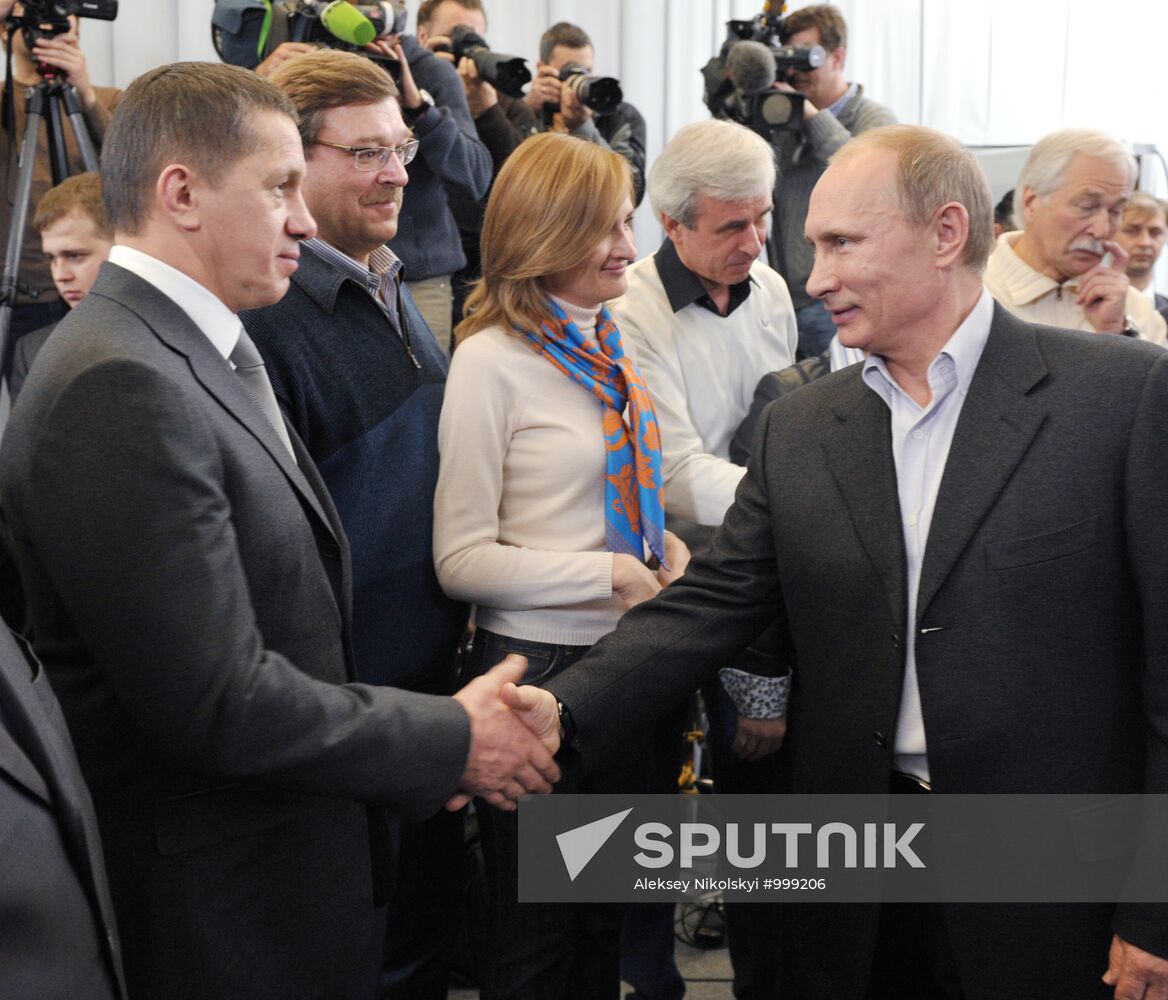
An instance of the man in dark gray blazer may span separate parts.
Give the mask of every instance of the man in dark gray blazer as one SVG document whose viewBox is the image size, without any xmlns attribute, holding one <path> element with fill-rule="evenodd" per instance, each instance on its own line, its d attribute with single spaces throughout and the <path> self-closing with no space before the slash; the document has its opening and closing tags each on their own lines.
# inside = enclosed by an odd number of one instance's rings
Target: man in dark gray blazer
<svg viewBox="0 0 1168 1000">
<path fill-rule="evenodd" d="M 990 194 L 981 168 L 958 143 L 926 128 L 893 125 L 858 136 L 838 154 L 812 196 L 806 230 L 817 255 L 808 290 L 831 311 L 843 345 L 867 351 L 867 361 L 824 377 L 775 403 L 764 416 L 745 478 L 710 553 L 658 598 L 636 609 L 578 665 L 549 683 L 546 697 L 524 687 L 515 697 L 536 729 L 552 735 L 557 698 L 583 753 L 663 707 L 662 690 L 682 696 L 776 619 L 789 633 L 795 656 L 786 743 L 779 756 L 791 792 L 869 793 L 929 787 L 949 793 L 1115 793 L 1168 791 L 1168 509 L 1168 352 L 1149 343 L 1035 327 L 1013 318 L 986 296 L 980 277 L 992 240 Z M 960 996 L 972 1000 L 1122 997 L 1168 996 L 1168 906 L 909 906 L 792 904 L 778 909 L 773 983 L 738 985 L 738 995 L 841 1000 Z"/>
<path fill-rule="evenodd" d="M 386 889 L 378 869 L 386 823 L 380 803 L 419 817 L 480 790 L 503 804 L 557 774 L 547 752 L 497 699 L 513 667 L 448 699 L 359 684 L 351 662 L 349 552 L 334 509 L 306 450 L 280 419 L 266 374 L 235 313 L 279 300 L 297 264 L 299 239 L 316 231 L 299 190 L 306 166 L 292 108 L 278 88 L 235 67 L 188 63 L 153 69 L 128 88 L 103 148 L 104 197 L 117 242 L 90 296 L 59 325 L 27 382 L 0 451 L 0 495 L 28 605 L 29 635 L 61 701 L 101 824 L 131 995 L 148 999 L 371 997 L 374 910 Z"/>
<path fill-rule="evenodd" d="M 5 996 L 66 1000 L 83 997 L 93 1000 L 124 1000 L 120 950 L 93 808 L 58 704 L 45 675 L 18 637 L 0 622 L 0 950 L 0 982 Z"/>
</svg>

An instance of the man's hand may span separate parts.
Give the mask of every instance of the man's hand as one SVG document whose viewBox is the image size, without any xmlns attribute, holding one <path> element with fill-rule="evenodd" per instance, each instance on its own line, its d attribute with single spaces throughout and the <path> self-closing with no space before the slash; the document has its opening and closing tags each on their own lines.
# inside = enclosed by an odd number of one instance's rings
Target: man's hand
<svg viewBox="0 0 1168 1000">
<path fill-rule="evenodd" d="M 401 102 L 403 109 L 416 110 L 422 105 L 421 93 L 415 82 L 407 59 L 404 54 L 400 41 L 394 41 L 388 52 L 381 50 L 385 54 L 393 55 L 398 59 L 401 71 Z"/>
<path fill-rule="evenodd" d="M 575 90 L 568 81 L 564 81 L 561 85 L 561 92 L 560 101 L 563 124 L 570 131 L 574 131 L 592 118 L 592 111 L 581 102 Z"/>
<path fill-rule="evenodd" d="M 76 30 L 72 28 L 69 31 L 52 37 L 43 37 L 38 40 L 31 52 L 34 61 L 56 68 L 65 82 L 74 87 L 77 92 L 84 110 L 89 111 L 97 104 L 96 93 L 89 77 L 85 56 L 80 47 Z"/>
<path fill-rule="evenodd" d="M 429 35 L 423 45 L 428 49 L 438 58 L 453 64 L 455 63 L 455 58 L 452 51 L 452 38 L 448 35 Z"/>
<path fill-rule="evenodd" d="M 628 554 L 620 553 L 613 555 L 612 572 L 612 590 L 621 600 L 626 608 L 630 608 L 656 595 L 660 590 L 662 585 L 654 574 L 643 562 Z"/>
<path fill-rule="evenodd" d="M 554 105 L 560 103 L 562 86 L 559 76 L 558 71 L 548 66 L 540 66 L 525 98 L 530 107 L 537 117 L 541 114 L 545 103 Z"/>
<path fill-rule="evenodd" d="M 773 719 L 750 719 L 739 716 L 733 747 L 734 753 L 744 760 L 754 761 L 773 753 L 781 748 L 786 732 L 786 716 Z"/>
<path fill-rule="evenodd" d="M 523 722 L 549 751 L 553 754 L 558 751 L 561 741 L 558 703 L 554 695 L 544 689 L 529 685 L 518 687 L 514 684 L 505 684 L 501 693 L 502 700 L 520 717 Z"/>
<path fill-rule="evenodd" d="M 505 685 L 513 685 L 522 678 L 527 666 L 524 657 L 510 655 L 487 673 L 473 680 L 452 696 L 468 713 L 471 730 L 471 744 L 465 769 L 459 784 L 459 793 L 447 802 L 447 809 L 457 809 L 476 794 L 495 807 L 505 810 L 514 810 L 519 796 L 525 793 L 546 793 L 561 775 L 552 757 L 551 743 L 542 741 L 532 732 L 522 711 L 517 712 L 502 700 L 501 693 Z M 543 728 L 544 723 L 542 716 L 530 720 Z"/>
<path fill-rule="evenodd" d="M 472 118 L 477 118 L 483 113 L 498 103 L 497 93 L 494 87 L 480 77 L 477 66 L 473 60 L 465 56 L 456 67 L 463 84 Z"/>
<path fill-rule="evenodd" d="M 1108 969 L 1102 978 L 1104 983 L 1114 987 L 1114 1000 L 1168 1000 L 1168 960 L 1145 951 L 1125 941 L 1116 934 L 1111 943 Z"/>
<path fill-rule="evenodd" d="M 802 103 L 803 113 L 803 120 L 808 121 L 818 113 L 819 109 L 804 95 L 804 99 Z M 773 85 L 773 89 L 788 94 L 796 94 L 801 93 L 785 81 L 777 80 Z"/>
<path fill-rule="evenodd" d="M 279 66 L 295 56 L 313 51 L 315 46 L 302 42 L 283 42 L 256 67 L 254 71 L 257 75 L 264 77 L 268 76 Z"/>
<path fill-rule="evenodd" d="M 1101 246 L 1112 255 L 1111 265 L 1105 265 L 1101 262 L 1082 275 L 1079 281 L 1076 302 L 1083 307 L 1086 317 L 1097 332 L 1106 333 L 1121 333 L 1125 326 L 1125 312 L 1126 298 L 1130 283 L 1125 271 L 1130 255 L 1116 242 L 1103 240 Z"/>
</svg>

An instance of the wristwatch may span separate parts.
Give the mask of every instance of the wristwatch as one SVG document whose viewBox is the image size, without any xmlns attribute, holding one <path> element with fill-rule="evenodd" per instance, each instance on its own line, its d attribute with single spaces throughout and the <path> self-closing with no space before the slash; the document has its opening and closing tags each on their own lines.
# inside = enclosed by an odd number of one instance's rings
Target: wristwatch
<svg viewBox="0 0 1168 1000">
<path fill-rule="evenodd" d="M 402 115 L 407 125 L 411 125 L 419 119 L 429 110 L 435 106 L 435 102 L 431 94 L 426 89 L 420 89 L 419 92 L 421 102 L 417 107 L 413 108 L 402 106 Z"/>
<path fill-rule="evenodd" d="M 562 734 L 562 745 L 566 746 L 570 745 L 575 741 L 576 735 L 576 727 L 570 711 L 566 705 L 561 701 L 557 701 L 557 707 L 560 727 Z"/>
</svg>

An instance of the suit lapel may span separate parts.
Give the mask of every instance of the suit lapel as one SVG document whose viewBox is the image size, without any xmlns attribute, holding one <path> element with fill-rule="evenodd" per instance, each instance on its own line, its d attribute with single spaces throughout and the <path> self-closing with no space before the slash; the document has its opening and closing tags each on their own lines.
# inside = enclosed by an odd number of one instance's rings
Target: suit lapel
<svg viewBox="0 0 1168 1000">
<path fill-rule="evenodd" d="M 0 727 L 0 772 L 3 772 L 33 795 L 51 805 L 51 796 L 44 779 L 30 760 L 5 727 Z M 5 691 L 0 686 L 0 701 L 3 701 L 6 714 L 10 716 L 15 714 Z"/>
<path fill-rule="evenodd" d="M 104 295 L 135 313 L 163 343 L 186 358 L 194 376 L 201 386 L 257 440 L 285 475 L 291 485 L 309 506 L 335 539 L 339 538 L 334 521 L 326 512 L 326 505 L 288 453 L 278 435 L 259 406 L 225 360 L 202 332 L 179 306 L 152 285 L 128 271 L 107 262 L 103 267 L 93 293 Z"/>
<path fill-rule="evenodd" d="M 880 579 L 894 622 L 904 622 L 907 613 L 906 592 L 906 561 L 891 443 L 889 411 L 883 401 L 865 385 L 857 369 L 852 378 L 845 383 L 832 407 L 836 419 L 822 441 L 832 476 L 846 504 L 852 523 L 867 556 Z"/>
<path fill-rule="evenodd" d="M 1047 368 L 1039 352 L 1033 328 L 1014 319 L 995 304 L 995 315 L 983 354 L 973 378 L 957 424 L 935 506 L 923 562 L 917 602 L 918 620 L 922 620 L 931 602 L 1018 466 L 1046 417 L 1045 404 L 1028 393 L 1047 376 Z"/>
</svg>

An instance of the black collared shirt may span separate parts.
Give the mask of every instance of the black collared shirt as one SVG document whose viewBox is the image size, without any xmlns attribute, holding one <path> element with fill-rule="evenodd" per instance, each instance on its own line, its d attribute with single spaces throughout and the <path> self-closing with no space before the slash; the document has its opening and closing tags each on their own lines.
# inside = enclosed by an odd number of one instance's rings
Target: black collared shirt
<svg viewBox="0 0 1168 1000">
<path fill-rule="evenodd" d="M 698 276 L 683 263 L 678 256 L 673 242 L 667 237 L 654 257 L 663 288 L 674 314 L 694 302 L 718 315 L 722 314 L 705 289 Z M 753 279 L 749 276 L 745 280 L 729 287 L 729 298 L 726 316 L 732 314 L 749 296 Z"/>
</svg>

